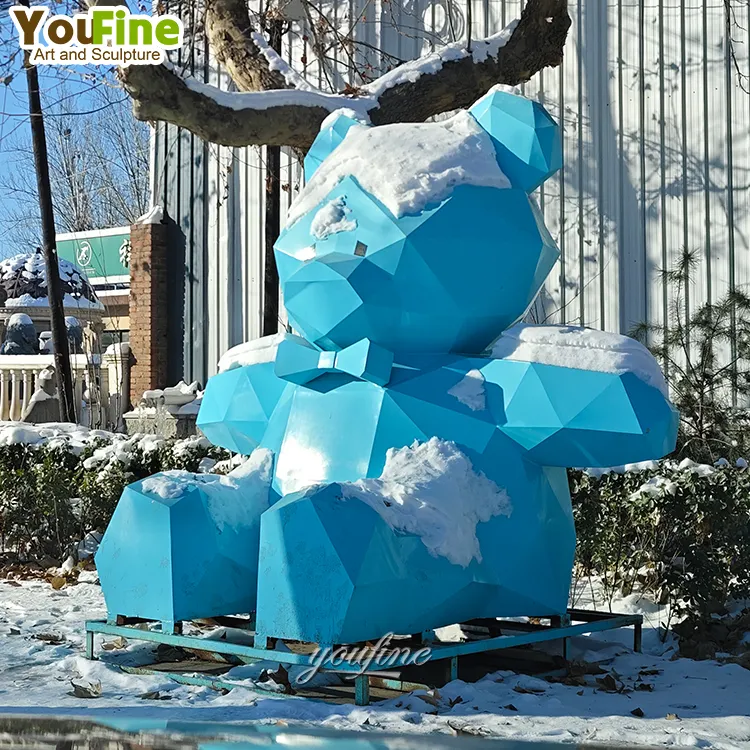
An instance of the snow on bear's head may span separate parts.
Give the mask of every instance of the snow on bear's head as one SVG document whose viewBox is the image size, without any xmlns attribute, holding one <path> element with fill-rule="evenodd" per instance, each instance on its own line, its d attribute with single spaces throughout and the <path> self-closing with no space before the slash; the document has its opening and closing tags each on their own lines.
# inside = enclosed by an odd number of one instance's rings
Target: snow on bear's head
<svg viewBox="0 0 750 750">
<path fill-rule="evenodd" d="M 365 338 L 395 352 L 440 352 L 479 353 L 526 312 L 560 254 L 533 199 L 527 195 L 561 167 L 560 130 L 542 106 L 498 86 L 467 110 L 439 122 L 368 127 L 340 111 L 327 118 L 304 163 L 308 182 L 290 208 L 287 226 L 274 246 L 289 320 L 307 339 L 325 349 L 339 349 Z"/>
</svg>

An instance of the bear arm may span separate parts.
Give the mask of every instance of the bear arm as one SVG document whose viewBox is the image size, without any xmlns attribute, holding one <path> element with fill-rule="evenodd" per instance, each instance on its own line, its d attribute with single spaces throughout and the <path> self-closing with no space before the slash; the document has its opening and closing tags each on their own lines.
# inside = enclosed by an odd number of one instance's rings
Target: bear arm
<svg viewBox="0 0 750 750">
<path fill-rule="evenodd" d="M 585 370 L 528 362 L 495 360 L 481 369 L 488 387 L 488 401 L 498 427 L 527 451 L 530 458 L 541 465 L 565 467 L 607 467 L 660 458 L 675 449 L 679 414 L 661 390 L 645 382 L 632 372 L 616 373 Z"/>
<path fill-rule="evenodd" d="M 244 455 L 250 454 L 262 441 L 272 414 L 287 389 L 296 386 L 274 375 L 274 362 L 270 361 L 238 367 L 215 375 L 209 379 L 197 419 L 197 425 L 213 444 Z"/>
</svg>

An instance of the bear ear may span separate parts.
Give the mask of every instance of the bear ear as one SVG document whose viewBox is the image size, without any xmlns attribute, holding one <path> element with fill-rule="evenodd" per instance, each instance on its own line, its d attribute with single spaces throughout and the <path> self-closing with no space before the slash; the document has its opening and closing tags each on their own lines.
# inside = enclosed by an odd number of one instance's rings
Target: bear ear
<svg viewBox="0 0 750 750">
<path fill-rule="evenodd" d="M 356 117 L 355 113 L 350 110 L 341 109 L 333 111 L 323 122 L 319 132 L 304 159 L 304 169 L 305 181 L 309 180 L 320 165 L 340 144 L 344 139 L 351 127 L 358 125 L 366 127 L 366 123 Z"/>
<path fill-rule="evenodd" d="M 478 123 L 491 137 L 496 151 L 498 164 L 513 186 L 530 193 L 562 167 L 562 147 L 559 127 L 542 105 L 522 96 L 511 87 L 496 86 L 474 104 L 469 110 Z"/>
</svg>

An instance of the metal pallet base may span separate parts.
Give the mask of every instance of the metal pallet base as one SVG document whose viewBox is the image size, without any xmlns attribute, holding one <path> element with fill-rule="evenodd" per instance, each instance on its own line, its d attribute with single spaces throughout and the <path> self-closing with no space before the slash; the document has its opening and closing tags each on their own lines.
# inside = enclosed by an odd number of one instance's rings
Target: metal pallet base
<svg viewBox="0 0 750 750">
<path fill-rule="evenodd" d="M 634 626 L 634 650 L 641 651 L 642 615 L 626 615 L 571 609 L 563 616 L 540 618 L 527 622 L 520 622 L 485 618 L 462 623 L 461 628 L 468 639 L 462 642 L 445 642 L 437 640 L 433 632 L 424 633 L 406 640 L 393 640 L 391 647 L 429 648 L 431 653 L 421 662 L 419 670 L 438 661 L 446 661 L 444 683 L 457 679 L 460 657 L 552 641 L 562 640 L 564 658 L 568 638 L 630 626 Z M 311 666 L 310 653 L 325 645 L 284 642 L 290 650 L 275 650 L 276 639 L 255 634 L 254 647 L 181 634 L 181 624 L 153 622 L 154 629 L 144 629 L 134 626 L 144 620 L 118 617 L 116 622 L 92 620 L 86 622 L 86 658 L 95 659 L 95 634 L 101 634 L 174 646 L 215 659 L 237 663 L 269 661 L 290 665 Z M 371 668 L 360 675 L 360 665 L 346 662 L 331 664 L 330 658 L 321 665 L 320 672 L 332 672 L 353 678 L 356 705 L 369 705 L 371 685 L 388 690 L 407 691 L 428 685 L 417 680 L 394 679 L 394 673 Z M 157 674 L 188 684 L 230 689 L 237 686 L 215 677 L 180 673 L 157 669 L 153 667 L 122 668 L 129 672 Z M 215 622 L 252 631 L 253 621 L 236 618 L 215 618 Z M 346 645 L 349 652 L 372 645 L 363 643 Z"/>
</svg>

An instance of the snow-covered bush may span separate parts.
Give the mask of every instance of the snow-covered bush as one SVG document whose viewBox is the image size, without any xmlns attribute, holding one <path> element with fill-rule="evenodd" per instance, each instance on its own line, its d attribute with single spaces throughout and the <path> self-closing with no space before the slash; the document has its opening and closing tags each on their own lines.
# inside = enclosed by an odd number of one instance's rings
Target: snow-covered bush
<svg viewBox="0 0 750 750">
<path fill-rule="evenodd" d="M 68 425 L 38 425 L 0 424 L 0 549 L 15 553 L 24 559 L 65 558 L 89 531 L 105 529 L 125 485 L 160 471 L 174 469 L 201 471 L 228 457 L 228 453 L 211 445 L 205 438 L 196 437 L 183 440 L 164 440 L 154 436 L 126 436 Z"/>
<path fill-rule="evenodd" d="M 643 592 L 651 595 L 662 604 L 669 604 L 675 616 L 691 615 L 704 617 L 721 610 L 729 600 L 750 598 L 750 472 L 742 458 L 734 466 L 722 459 L 714 466 L 700 465 L 686 459 L 681 462 L 665 460 L 605 473 L 570 472 L 570 480 L 578 538 L 577 553 L 577 575 L 600 577 L 608 594 Z"/>
</svg>

